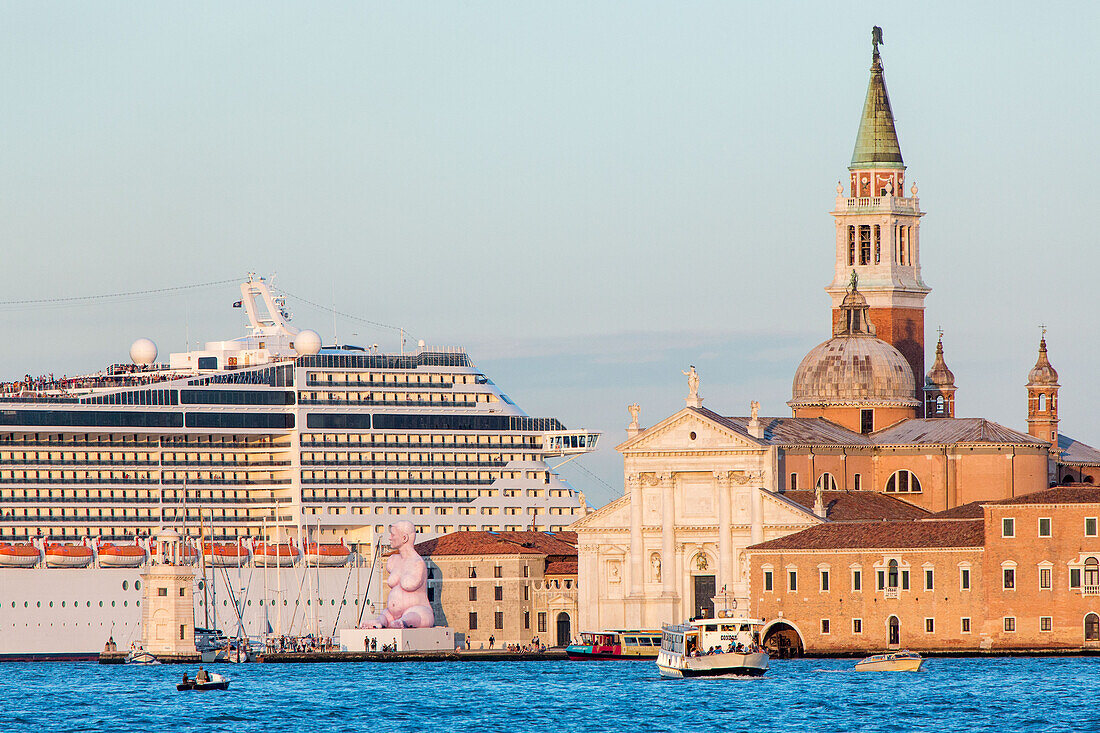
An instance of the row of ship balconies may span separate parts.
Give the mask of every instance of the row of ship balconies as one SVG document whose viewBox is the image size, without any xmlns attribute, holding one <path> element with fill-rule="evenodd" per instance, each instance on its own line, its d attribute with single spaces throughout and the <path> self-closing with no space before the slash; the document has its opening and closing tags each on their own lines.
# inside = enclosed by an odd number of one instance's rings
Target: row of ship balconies
<svg viewBox="0 0 1100 733">
<path fill-rule="evenodd" d="M 285 460 L 239 461 L 235 460 L 199 460 L 109 459 L 2 459 L 0 463 L 3 467 L 17 466 L 27 468 L 61 466 L 145 467 L 150 468 L 161 466 L 217 466 L 253 468 L 290 466 L 293 461 Z"/>
</svg>

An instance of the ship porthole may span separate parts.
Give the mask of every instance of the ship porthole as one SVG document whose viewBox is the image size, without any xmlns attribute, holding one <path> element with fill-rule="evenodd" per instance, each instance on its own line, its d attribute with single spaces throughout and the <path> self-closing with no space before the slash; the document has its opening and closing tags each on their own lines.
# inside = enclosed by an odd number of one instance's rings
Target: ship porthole
<svg viewBox="0 0 1100 733">
<path fill-rule="evenodd" d="M 99 607 L 103 607 L 103 601 L 99 601 Z"/>
<path fill-rule="evenodd" d="M 123 580 L 125 581 L 122 582 L 122 588 L 124 591 L 128 590 L 128 581 Z"/>
</svg>

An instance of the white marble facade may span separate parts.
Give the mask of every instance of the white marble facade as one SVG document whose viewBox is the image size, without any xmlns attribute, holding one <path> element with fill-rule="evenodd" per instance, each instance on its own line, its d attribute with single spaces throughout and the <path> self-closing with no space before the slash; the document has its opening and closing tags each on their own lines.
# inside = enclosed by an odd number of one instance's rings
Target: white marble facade
<svg viewBox="0 0 1100 733">
<path fill-rule="evenodd" d="M 738 612 L 751 612 L 744 547 L 821 523 L 812 512 L 777 495 L 778 449 L 764 440 L 734 432 L 689 401 L 689 406 L 645 431 L 631 424 L 628 440 L 617 447 L 624 457 L 625 495 L 576 522 L 570 527 L 578 532 L 578 631 L 623 628 L 655 628 L 694 616 L 700 604 L 713 602 L 712 609 L 730 608 L 735 600 Z"/>
</svg>

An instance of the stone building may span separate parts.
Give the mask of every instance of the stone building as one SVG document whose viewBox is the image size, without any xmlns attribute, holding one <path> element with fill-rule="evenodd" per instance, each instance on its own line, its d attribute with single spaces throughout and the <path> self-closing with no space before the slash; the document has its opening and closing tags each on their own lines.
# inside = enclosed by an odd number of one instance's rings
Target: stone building
<svg viewBox="0 0 1100 733">
<path fill-rule="evenodd" d="M 826 524 L 749 548 L 754 614 L 767 620 L 764 639 L 773 652 L 854 653 L 901 647 L 920 650 L 1011 650 L 1100 648 L 1100 538 L 1096 532 L 1100 514 L 1100 488 L 1073 484 L 1000 501 L 976 502 L 916 520 Z"/>
<path fill-rule="evenodd" d="M 473 649 L 488 648 L 492 636 L 497 649 L 508 644 L 526 645 L 535 637 L 548 646 L 567 644 L 571 638 L 576 617 L 576 534 L 571 532 L 508 531 L 504 532 L 459 531 L 417 544 L 415 549 L 426 561 L 429 572 L 429 595 L 438 625 L 446 625 L 467 636 Z"/>
<path fill-rule="evenodd" d="M 905 170 L 877 45 L 873 54 L 870 81 L 849 172 L 849 186 L 838 185 L 834 212 L 836 231 L 833 281 L 825 288 L 831 299 L 832 336 L 809 351 L 794 373 L 789 417 L 762 417 L 754 401 L 748 417 L 729 416 L 704 408 L 695 367 L 689 369 L 686 408 L 644 429 L 639 423 L 640 406 L 633 403 L 626 441 L 617 447 L 624 459 L 625 495 L 570 526 L 578 532 L 579 613 L 582 630 L 652 626 L 710 613 L 718 606 L 756 612 L 744 548 L 798 532 L 838 522 L 828 509 L 828 497 L 848 494 L 846 520 L 912 520 L 915 514 L 947 512 L 967 503 L 1003 501 L 1042 491 L 1059 482 L 1091 482 L 1100 476 L 1100 451 L 1061 434 L 1058 427 L 1058 375 L 1050 363 L 1044 334 L 1027 386 L 1027 433 L 978 417 L 956 417 L 958 387 L 947 363 L 941 333 L 932 368 L 924 375 L 924 301 L 930 291 L 920 272 L 920 209 L 915 183 L 904 196 Z M 934 525 L 906 526 L 910 532 L 930 532 Z M 870 496 L 892 498 L 893 502 L 872 502 Z"/>
</svg>

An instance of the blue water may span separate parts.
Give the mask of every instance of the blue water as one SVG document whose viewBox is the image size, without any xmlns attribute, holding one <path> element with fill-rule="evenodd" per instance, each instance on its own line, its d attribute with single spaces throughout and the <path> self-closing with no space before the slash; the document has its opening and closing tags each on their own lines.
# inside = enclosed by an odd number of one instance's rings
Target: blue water
<svg viewBox="0 0 1100 733">
<path fill-rule="evenodd" d="M 467 662 L 379 664 L 221 665 L 214 670 L 228 674 L 232 680 L 229 692 L 177 693 L 174 686 L 185 669 L 176 665 L 145 667 L 50 663 L 0 665 L 0 731 L 288 731 L 508 731 L 798 731 L 1067 731 L 1100 730 L 1096 696 L 1100 658 L 931 659 L 922 673 L 855 673 L 852 660 L 775 660 L 766 676 L 754 679 L 660 680 L 652 662 Z"/>
</svg>

